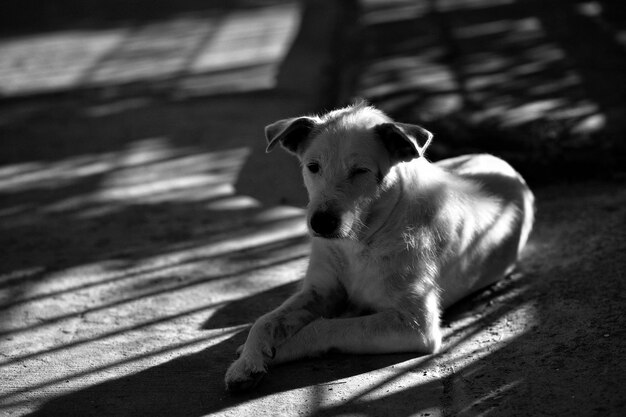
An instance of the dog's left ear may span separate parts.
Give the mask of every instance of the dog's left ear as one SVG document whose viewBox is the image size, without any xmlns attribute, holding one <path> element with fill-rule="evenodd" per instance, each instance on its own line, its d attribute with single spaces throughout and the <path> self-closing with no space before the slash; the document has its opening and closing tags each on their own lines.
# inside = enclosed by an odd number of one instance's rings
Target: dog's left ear
<svg viewBox="0 0 626 417">
<path fill-rule="evenodd" d="M 300 147 L 308 136 L 317 122 L 313 117 L 303 117 L 280 120 L 265 127 L 265 135 L 268 142 L 266 152 L 270 152 L 279 142 L 287 151 L 297 154 Z"/>
<path fill-rule="evenodd" d="M 375 126 L 375 130 L 383 142 L 392 157 L 395 159 L 406 162 L 418 157 L 424 156 L 426 150 L 432 141 L 433 135 L 431 132 L 417 125 L 397 123 L 385 123 Z"/>
</svg>

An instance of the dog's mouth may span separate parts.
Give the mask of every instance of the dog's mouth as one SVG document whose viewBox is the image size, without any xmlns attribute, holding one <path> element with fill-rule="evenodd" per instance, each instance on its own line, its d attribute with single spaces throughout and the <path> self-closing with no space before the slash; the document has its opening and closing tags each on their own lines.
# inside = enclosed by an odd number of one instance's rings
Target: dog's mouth
<svg viewBox="0 0 626 417">
<path fill-rule="evenodd" d="M 313 237 L 332 240 L 335 239 L 340 239 L 345 237 L 338 231 L 340 230 L 329 232 L 323 232 L 317 231 L 312 227 L 310 223 L 309 224 L 309 232 L 312 237 Z"/>
</svg>

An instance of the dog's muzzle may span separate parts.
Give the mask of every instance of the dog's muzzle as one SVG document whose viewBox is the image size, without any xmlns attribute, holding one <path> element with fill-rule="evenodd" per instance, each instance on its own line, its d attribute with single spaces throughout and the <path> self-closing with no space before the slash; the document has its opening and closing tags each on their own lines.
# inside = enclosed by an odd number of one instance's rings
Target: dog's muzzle
<svg viewBox="0 0 626 417">
<path fill-rule="evenodd" d="M 338 229 L 340 225 L 340 218 L 337 214 L 330 211 L 316 211 L 312 216 L 310 220 L 310 227 L 314 233 L 321 237 L 329 238 L 336 237 Z"/>
</svg>

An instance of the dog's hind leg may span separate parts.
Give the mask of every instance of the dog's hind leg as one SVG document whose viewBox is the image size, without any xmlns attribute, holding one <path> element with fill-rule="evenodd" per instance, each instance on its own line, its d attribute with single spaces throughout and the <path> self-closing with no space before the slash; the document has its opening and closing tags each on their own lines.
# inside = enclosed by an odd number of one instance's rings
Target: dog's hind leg
<svg viewBox="0 0 626 417">
<path fill-rule="evenodd" d="M 411 352 L 427 354 L 439 351 L 442 341 L 438 310 L 435 300 L 424 300 L 422 307 L 417 310 L 387 310 L 364 316 L 345 318 L 319 319 L 312 322 L 303 328 L 291 338 L 278 348 L 273 362 L 277 363 L 289 361 L 304 357 L 316 356 L 329 351 L 335 351 L 358 354 L 374 354 Z M 426 298 L 437 298 L 434 296 Z"/>
</svg>

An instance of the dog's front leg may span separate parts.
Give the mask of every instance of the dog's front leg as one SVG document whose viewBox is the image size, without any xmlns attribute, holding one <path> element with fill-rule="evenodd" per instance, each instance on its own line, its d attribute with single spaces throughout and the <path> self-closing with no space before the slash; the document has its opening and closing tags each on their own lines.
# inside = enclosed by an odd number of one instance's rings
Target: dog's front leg
<svg viewBox="0 0 626 417">
<path fill-rule="evenodd" d="M 281 306 L 258 319 L 252 327 L 245 343 L 240 350 L 240 356 L 228 369 L 225 378 L 226 388 L 230 391 L 241 391 L 251 388 L 256 385 L 265 374 L 267 366 L 274 358 L 277 348 L 307 324 L 323 315 L 328 314 L 340 302 L 337 295 L 342 293 L 335 290 L 328 292 L 305 283 L 303 289 L 284 302 Z"/>
<path fill-rule="evenodd" d="M 359 354 L 377 354 L 411 352 L 427 354 L 439 351 L 442 341 L 439 319 L 439 309 L 434 292 L 418 302 L 411 301 L 408 308 L 387 310 L 364 316 L 347 318 L 319 319 L 310 323 L 279 347 L 273 362 L 278 363 L 305 357 L 316 356 L 331 351 Z"/>
</svg>

